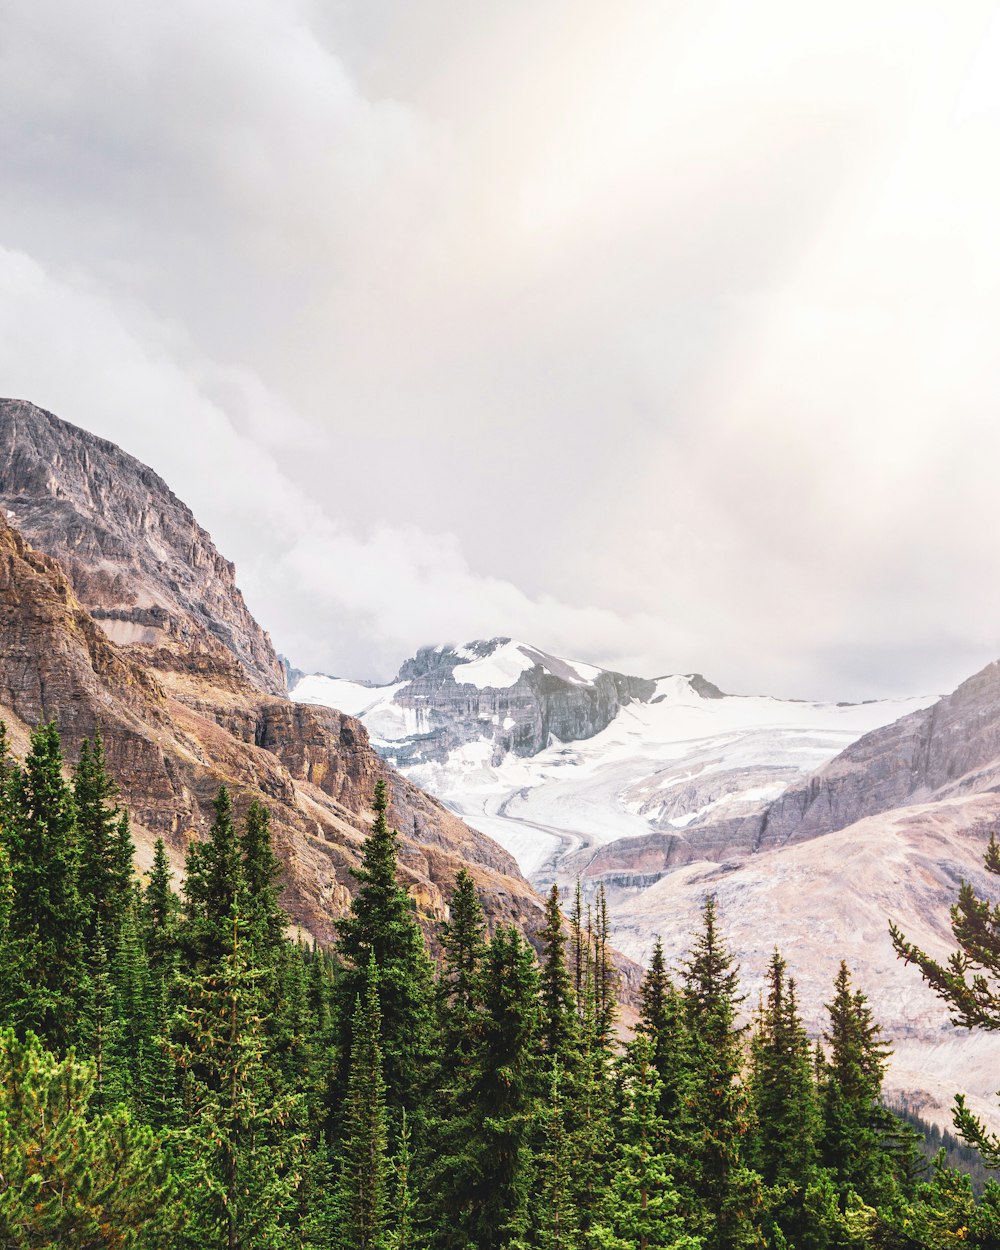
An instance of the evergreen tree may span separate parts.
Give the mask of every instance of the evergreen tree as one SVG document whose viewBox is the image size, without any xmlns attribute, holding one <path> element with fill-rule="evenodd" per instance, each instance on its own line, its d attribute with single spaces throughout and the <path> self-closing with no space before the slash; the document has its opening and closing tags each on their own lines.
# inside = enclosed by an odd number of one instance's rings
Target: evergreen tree
<svg viewBox="0 0 1000 1250">
<path fill-rule="evenodd" d="M 433 1049 L 433 989 L 432 966 L 409 897 L 397 880 L 397 834 L 388 824 L 389 793 L 384 780 L 376 782 L 374 802 L 375 820 L 364 845 L 362 866 L 353 873 L 361 886 L 346 918 L 338 922 L 338 954 L 344 965 L 335 987 L 341 1056 L 350 1056 L 350 1025 L 355 999 L 364 999 L 368 989 L 367 964 L 373 957 L 378 968 L 382 1048 L 389 1111 L 395 1127 L 400 1109 L 406 1107 L 415 1136 L 419 1134 L 423 1117 L 422 1092 L 430 1068 Z M 339 1092 L 343 1097 L 350 1064 L 339 1074 Z"/>
<path fill-rule="evenodd" d="M 575 1061 L 578 1036 L 576 1006 L 565 950 L 567 942 L 559 900 L 558 887 L 553 883 L 547 900 L 545 912 L 546 922 L 539 935 L 542 944 L 540 985 L 542 1041 L 545 1052 L 549 1059 L 558 1059 L 562 1067 Z"/>
<path fill-rule="evenodd" d="M 580 1234 L 578 1214 L 573 1198 L 572 1153 L 566 1122 L 567 1116 L 562 1085 L 562 1073 L 558 1057 L 552 1057 L 547 1102 L 542 1113 L 543 1131 L 536 1165 L 538 1178 L 533 1215 L 534 1233 L 530 1244 L 537 1250 L 580 1250 Z"/>
<path fill-rule="evenodd" d="M 469 1241 L 480 1250 L 503 1250 L 526 1231 L 532 1179 L 532 1138 L 541 1090 L 537 1054 L 540 1037 L 539 976 L 533 950 L 513 927 L 498 926 L 485 955 L 482 980 L 483 1012 L 481 1042 L 476 1061 L 473 1109 L 468 1122 L 475 1167 L 469 1172 L 461 1209 L 467 1210 Z"/>
<path fill-rule="evenodd" d="M 791 1244 L 804 1250 L 811 1244 L 813 1217 L 804 1210 L 806 1190 L 816 1180 L 817 1158 L 818 1111 L 813 1073 L 811 1048 L 797 1008 L 793 981 L 786 977 L 786 964 L 776 949 L 767 972 L 767 998 L 759 1013 L 751 1047 L 750 1089 L 754 1107 L 755 1131 L 751 1158 L 766 1184 L 780 1190 L 770 1218 Z"/>
<path fill-rule="evenodd" d="M 171 1138 L 185 1173 L 185 1190 L 192 1200 L 181 1245 L 197 1250 L 215 1246 L 229 1250 L 276 1250 L 294 1244 L 292 1225 L 297 1212 L 296 1193 L 300 1183 L 305 1144 L 296 1129 L 301 1095 L 293 1094 L 277 1101 L 271 1096 L 257 975 L 237 905 L 230 913 L 230 945 L 222 959 L 182 979 L 171 1025 L 171 1051 L 182 1078 L 179 1117 Z"/>
<path fill-rule="evenodd" d="M 240 841 L 243 859 L 243 887 L 245 894 L 244 909 L 246 913 L 247 939 L 258 952 L 261 962 L 273 963 L 283 949 L 288 916 L 280 904 L 281 884 L 284 870 L 281 861 L 273 850 L 269 811 L 255 799 L 250 803 Z"/>
<path fill-rule="evenodd" d="M 821 1078 L 822 1129 L 820 1142 L 822 1163 L 831 1171 L 842 1193 L 855 1192 L 867 1203 L 872 1206 L 891 1197 L 892 1163 L 882 1144 L 894 1118 L 881 1105 L 881 1090 L 890 1050 L 881 1038 L 881 1026 L 876 1022 L 864 993 L 853 990 L 848 966 L 842 961 L 835 980 L 833 1001 L 827 1005 L 830 1020 L 829 1031 L 823 1034 L 829 1050 Z"/>
<path fill-rule="evenodd" d="M 340 1166 L 335 1202 L 339 1250 L 387 1250 L 386 1212 L 388 1192 L 387 1134 L 382 1050 L 380 1045 L 381 1013 L 379 1002 L 379 973 L 372 954 L 365 971 L 367 984 L 364 999 L 358 997 L 352 1019 L 351 1062 L 342 1141 L 339 1148 Z"/>
<path fill-rule="evenodd" d="M 392 1211 L 390 1221 L 391 1229 L 387 1242 L 388 1250 L 417 1250 L 415 1227 L 415 1204 L 411 1178 L 412 1163 L 409 1127 L 404 1110 L 401 1114 L 401 1125 L 397 1152 L 393 1162 L 394 1184 Z"/>
<path fill-rule="evenodd" d="M 184 887 L 185 919 L 181 935 L 190 959 L 211 965 L 225 958 L 231 949 L 231 919 L 234 909 L 241 909 L 245 902 L 246 887 L 242 850 L 234 823 L 231 800 L 227 789 L 222 786 L 214 802 L 215 817 L 206 842 L 192 843 L 188 851 Z"/>
<path fill-rule="evenodd" d="M 93 1067 L 78 1061 L 71 1050 L 62 1060 L 44 1049 L 33 1033 L 18 1041 L 12 1029 L 0 1033 L 0 1244 L 8 1247 L 71 1250 L 131 1250 L 141 1245 L 160 1246 L 173 1244 L 175 1187 L 160 1147 L 150 1129 L 135 1125 L 122 1108 L 110 1114 L 93 1114 Z"/>
<path fill-rule="evenodd" d="M 991 1032 L 1000 1031 L 1000 904 L 979 896 L 969 882 L 962 882 L 956 903 L 951 907 L 951 929 L 958 947 L 943 965 L 906 939 L 895 923 L 889 926 L 897 956 L 918 968 L 923 979 L 950 1007 L 953 1025 L 967 1029 L 979 1028 Z M 988 1166 L 1000 1169 L 1000 1136 L 989 1132 L 984 1123 L 969 1110 L 962 1095 L 956 1095 L 954 1123 L 963 1140 L 980 1152 Z M 984 859 L 986 870 L 993 875 L 1000 875 L 1000 846 L 992 832 Z"/>
<path fill-rule="evenodd" d="M 621 1064 L 623 1094 L 613 1169 L 611 1173 L 607 1223 L 599 1228 L 593 1244 L 624 1250 L 697 1250 L 703 1243 L 689 1232 L 689 1224 L 681 1212 L 682 1204 L 670 1174 L 675 1161 L 670 1154 L 666 1127 L 659 1110 L 661 1097 L 660 1082 L 653 1060 L 653 1043 L 648 1035 L 638 1031 Z"/>
<path fill-rule="evenodd" d="M 718 932 L 715 900 L 709 896 L 702 907 L 702 929 L 683 968 L 683 994 L 688 1026 L 693 1042 L 694 1072 L 691 1106 L 700 1137 L 693 1145 L 692 1172 L 699 1198 L 712 1223 L 705 1240 L 710 1250 L 731 1250 L 761 1244 L 757 1220 L 761 1200 L 759 1176 L 747 1167 L 746 1154 L 752 1120 L 742 1079 L 742 1027 L 736 1024 L 736 1011 L 740 1001 L 738 971 Z"/>
<path fill-rule="evenodd" d="M 103 744 L 99 728 L 95 730 L 93 746 L 86 739 L 82 743 L 78 762 L 74 770 L 73 793 L 76 815 L 76 834 L 79 846 L 79 867 L 78 884 L 85 940 L 91 955 L 101 943 L 109 956 L 114 954 L 120 928 L 130 895 L 133 853 L 127 818 L 115 802 L 117 788 L 107 773 Z"/>
<path fill-rule="evenodd" d="M 665 1125 L 671 1151 L 678 1159 L 692 1159 L 695 1153 L 693 1145 L 697 1127 L 692 1116 L 695 1080 L 693 1042 L 688 1024 L 684 997 L 673 984 L 666 969 L 662 942 L 657 937 L 649 966 L 640 987 L 641 1004 L 637 1030 L 649 1038 L 652 1048 L 651 1057 L 660 1085 L 659 1113 Z M 691 1168 L 684 1168 L 685 1177 Z"/>
<path fill-rule="evenodd" d="M 5 1015 L 21 1035 L 30 1028 L 54 1049 L 63 1049 L 77 1038 L 82 1004 L 89 991 L 83 943 L 83 914 L 78 889 L 79 857 L 73 796 L 62 775 L 63 762 L 57 728 L 52 723 L 41 725 L 32 736 L 30 752 L 23 769 L 14 771 L 7 807 L 7 843 L 11 859 L 12 900 L 9 923 L 8 974 L 5 980 Z"/>
</svg>

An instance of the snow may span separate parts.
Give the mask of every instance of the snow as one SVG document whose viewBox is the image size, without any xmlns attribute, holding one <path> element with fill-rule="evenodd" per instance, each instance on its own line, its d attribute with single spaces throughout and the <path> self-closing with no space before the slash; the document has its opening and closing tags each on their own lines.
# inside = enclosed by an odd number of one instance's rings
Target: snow
<svg viewBox="0 0 1000 1250">
<path fill-rule="evenodd" d="M 288 693 L 294 701 L 321 705 L 337 709 L 349 715 L 364 718 L 372 711 L 385 703 L 390 703 L 395 693 L 403 688 L 407 683 L 375 687 L 344 679 L 318 674 L 302 677 Z"/>
<path fill-rule="evenodd" d="M 865 733 L 936 701 L 932 697 L 842 706 L 754 697 L 702 698 L 684 677 L 669 677 L 657 682 L 657 702 L 628 704 L 604 731 L 587 740 L 554 744 L 531 759 L 508 754 L 497 764 L 492 763 L 492 739 L 478 753 L 466 745 L 442 763 L 428 762 L 406 769 L 408 776 L 512 853 L 528 877 L 551 868 L 551 861 L 583 845 L 595 845 L 618 838 L 644 835 L 657 828 L 686 828 L 717 809 L 721 817 L 738 805 L 777 799 L 790 781 L 823 765 Z M 678 787 L 717 775 L 724 794 L 663 820 L 653 794 L 669 800 Z M 787 770 L 779 777 L 760 779 L 760 769 Z M 742 771 L 749 784 L 740 784 Z"/>
<path fill-rule="evenodd" d="M 518 643 L 509 642 L 502 645 L 490 654 L 455 666 L 453 673 L 453 680 L 459 684 L 470 684 L 481 690 L 488 688 L 505 689 L 514 685 L 522 674 L 535 666 L 537 659 Z M 456 654 L 463 655 L 474 654 L 463 648 Z"/>
<path fill-rule="evenodd" d="M 731 815 L 778 797 L 788 785 L 827 762 L 864 734 L 934 702 L 935 696 L 845 706 L 753 696 L 702 697 L 683 674 L 659 678 L 651 701 L 629 703 L 599 735 L 570 743 L 555 742 L 531 759 L 508 753 L 495 763 L 498 716 L 485 715 L 480 737 L 451 752 L 444 762 L 426 761 L 403 768 L 406 775 L 511 852 L 529 877 L 550 871 L 554 860 L 581 846 L 648 834 L 651 830 L 682 829 L 694 840 L 705 817 Z M 317 676 L 303 678 L 290 694 L 293 699 L 336 707 L 362 719 L 377 747 L 388 747 L 431 732 L 430 711 L 396 704 L 393 697 L 409 683 L 372 687 L 342 679 Z M 485 689 L 508 689 L 535 664 L 566 681 L 589 685 L 603 672 L 593 666 L 562 660 L 513 640 L 500 640 L 485 656 L 481 642 L 455 649 L 454 681 Z M 505 715 L 501 728 L 508 734 L 517 722 Z"/>
<path fill-rule="evenodd" d="M 452 676 L 456 683 L 473 685 L 480 689 L 507 689 L 514 685 L 521 675 L 537 665 L 550 674 L 575 685 L 591 685 L 605 670 L 581 662 L 561 659 L 515 640 L 503 640 L 493 651 L 483 656 L 480 644 L 470 643 L 455 649 L 454 654 L 465 662 L 455 666 Z"/>
</svg>

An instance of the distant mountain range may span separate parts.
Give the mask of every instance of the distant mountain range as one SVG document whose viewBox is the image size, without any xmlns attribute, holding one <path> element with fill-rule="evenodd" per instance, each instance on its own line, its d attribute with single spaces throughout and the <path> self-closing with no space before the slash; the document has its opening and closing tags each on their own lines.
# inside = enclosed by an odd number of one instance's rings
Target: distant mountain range
<svg viewBox="0 0 1000 1250">
<path fill-rule="evenodd" d="M 290 691 L 293 700 L 339 707 L 362 720 L 381 756 L 513 852 L 524 870 L 544 885 L 555 879 L 568 856 L 582 864 L 581 849 L 658 833 L 665 849 L 664 868 L 692 859 L 727 857 L 747 843 L 747 821 L 867 732 L 934 703 L 934 697 L 836 705 L 728 695 L 699 674 L 639 678 L 560 658 L 510 638 L 420 649 L 389 685 L 375 686 L 316 675 L 299 678 Z M 718 821 L 733 822 L 729 837 L 717 838 Z"/>
<path fill-rule="evenodd" d="M 957 1071 L 979 1112 L 996 1122 L 994 1043 L 987 1037 L 954 1033 L 941 1006 L 893 955 L 886 926 L 892 916 L 927 948 L 942 952 L 948 947 L 948 909 L 962 877 L 989 889 L 980 861 L 990 828 L 1000 821 L 1000 663 L 991 665 L 949 695 L 853 704 L 824 704 L 725 694 L 699 674 L 640 679 L 559 658 L 508 638 L 421 649 L 390 684 L 378 686 L 315 675 L 297 679 L 290 697 L 347 708 L 368 727 L 374 747 L 413 780 L 511 851 L 536 886 L 556 880 L 568 890 L 579 877 L 589 898 L 601 883 L 610 897 L 614 942 L 629 955 L 645 960 L 657 934 L 674 960 L 682 956 L 705 894 L 718 896 L 725 931 L 743 966 L 752 1002 L 774 943 L 782 948 L 798 981 L 807 1022 L 818 1031 L 838 961 L 845 957 L 874 1001 L 898 1052 L 887 1086 L 890 1095 L 944 1124 Z"/>
<path fill-rule="evenodd" d="M 948 949 L 948 907 L 963 876 L 988 889 L 980 862 L 989 831 L 1000 822 L 1000 664 L 991 665 L 945 697 L 837 706 L 725 694 L 699 674 L 647 678 L 609 672 L 506 638 L 421 649 L 387 686 L 293 673 L 245 606 L 231 565 L 160 477 L 120 449 L 25 402 L 0 400 L 0 712 L 19 751 L 39 719 L 57 717 L 70 759 L 99 723 L 112 769 L 132 812 L 140 863 L 148 863 L 154 838 L 163 836 L 179 870 L 187 843 L 205 829 L 219 784 L 230 787 L 239 813 L 256 796 L 268 803 L 287 876 L 286 903 L 301 929 L 325 942 L 348 905 L 375 779 L 391 780 L 405 882 L 428 933 L 443 916 L 458 867 L 472 871 L 491 922 L 511 921 L 533 935 L 541 918 L 538 886 L 581 880 L 588 898 L 600 883 L 608 890 L 615 943 L 641 960 L 658 932 L 672 960 L 685 950 L 704 894 L 718 895 L 724 933 L 742 964 L 751 1003 L 775 941 L 789 960 L 809 1025 L 817 1030 L 838 959 L 846 957 L 897 1045 L 888 1092 L 941 1123 L 956 1083 L 996 1126 L 994 1039 L 950 1030 L 943 1008 L 893 956 L 886 930 L 892 916 L 925 950 Z M 634 990 L 637 968 L 624 962 L 625 982 Z"/>
</svg>

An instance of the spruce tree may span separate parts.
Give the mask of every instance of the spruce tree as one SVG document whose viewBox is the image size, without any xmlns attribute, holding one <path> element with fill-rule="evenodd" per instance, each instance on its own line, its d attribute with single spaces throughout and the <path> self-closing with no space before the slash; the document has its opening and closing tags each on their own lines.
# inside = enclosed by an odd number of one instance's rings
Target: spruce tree
<svg viewBox="0 0 1000 1250">
<path fill-rule="evenodd" d="M 283 949 L 288 916 L 279 902 L 284 868 L 273 848 L 269 812 L 256 798 L 249 806 L 240 840 L 243 859 L 243 888 L 245 893 L 244 910 L 246 914 L 247 938 L 256 949 L 261 960 L 272 964 Z"/>
<path fill-rule="evenodd" d="M 822 1162 L 831 1171 L 842 1193 L 856 1192 L 867 1204 L 874 1205 L 890 1196 L 893 1164 L 882 1144 L 894 1118 L 881 1106 L 882 1083 L 891 1050 L 881 1037 L 881 1026 L 875 1021 L 866 996 L 852 987 L 850 970 L 842 960 L 835 980 L 833 1000 L 827 1006 L 830 1030 L 824 1033 L 828 1053 L 821 1078 L 822 1126 L 820 1144 Z"/>
<path fill-rule="evenodd" d="M 637 1032 L 621 1063 L 622 1107 L 618 1122 L 614 1157 L 609 1184 L 609 1200 L 606 1206 L 606 1223 L 597 1230 L 596 1245 L 614 1245 L 629 1250 L 698 1250 L 702 1242 L 690 1233 L 690 1224 L 682 1212 L 682 1204 L 671 1174 L 676 1161 L 670 1154 L 667 1130 L 659 1109 L 661 1092 L 659 1079 L 653 1060 L 653 1044 L 648 1034 Z"/>
<path fill-rule="evenodd" d="M 117 788 L 107 772 L 103 743 L 99 728 L 95 730 L 93 745 L 84 739 L 74 772 L 73 785 L 79 858 L 78 886 L 84 923 L 84 936 L 90 952 L 101 942 L 110 956 L 114 954 L 123 917 L 128 904 L 131 884 L 133 852 L 127 819 L 116 803 Z"/>
<path fill-rule="evenodd" d="M 549 1060 L 558 1059 L 562 1068 L 575 1062 L 578 1043 L 578 1024 L 571 976 L 566 959 L 567 938 L 559 903 L 558 885 L 553 884 L 547 899 L 545 911 L 546 922 L 539 935 L 542 944 L 540 981 L 542 1042 Z"/>
<path fill-rule="evenodd" d="M 184 1240 L 177 1244 L 195 1250 L 217 1247 L 227 1250 L 276 1250 L 295 1244 L 293 1231 L 305 1144 L 298 1130 L 300 1095 L 294 1092 L 276 1100 L 271 1093 L 257 972 L 238 907 L 234 904 L 229 919 L 229 948 L 221 959 L 181 978 L 171 1025 L 170 1049 L 181 1076 L 178 1114 L 171 1138 L 185 1175 L 185 1190 L 192 1200 Z"/>
<path fill-rule="evenodd" d="M 367 983 L 364 998 L 358 996 L 352 1017 L 350 1073 L 344 1119 L 344 1129 L 339 1148 L 339 1173 L 335 1196 L 337 1250 L 387 1250 L 386 1217 L 389 1185 L 387 1152 L 386 1087 L 383 1072 L 383 1056 L 380 1044 L 381 1012 L 379 1001 L 379 972 L 372 954 L 365 970 Z"/>
<path fill-rule="evenodd" d="M 694 1072 L 691 1106 L 700 1135 L 693 1147 L 694 1186 L 712 1223 L 705 1240 L 711 1250 L 731 1250 L 761 1244 L 756 1215 L 760 1205 L 760 1177 L 747 1166 L 746 1155 L 752 1120 L 742 1078 L 742 1028 L 735 1020 L 740 1001 L 738 967 L 719 936 L 715 900 L 709 896 L 702 907 L 702 929 L 682 970 L 685 1010 L 693 1044 Z"/>
<path fill-rule="evenodd" d="M 232 803 L 227 789 L 222 785 L 213 804 L 215 816 L 206 841 L 192 843 L 188 851 L 184 886 L 185 916 L 181 936 L 190 960 L 211 965 L 225 958 L 231 949 L 231 919 L 234 909 L 243 909 L 246 893 L 243 855 L 233 818 Z"/>
<path fill-rule="evenodd" d="M 464 1175 L 464 1192 L 458 1197 L 470 1243 L 482 1250 L 503 1250 L 526 1231 L 533 1174 L 532 1140 L 542 1087 L 538 1058 L 540 1037 L 539 976 L 533 950 L 515 929 L 500 925 L 492 937 L 483 962 L 481 1040 L 475 1063 L 474 1103 L 468 1121 L 472 1166 Z"/>
<path fill-rule="evenodd" d="M 754 1112 L 752 1161 L 766 1183 L 778 1192 L 768 1219 L 791 1243 L 803 1250 L 817 1243 L 811 1240 L 813 1218 L 804 1208 L 806 1192 L 816 1179 L 819 1118 L 810 1044 L 796 1006 L 794 982 L 786 977 L 786 964 L 776 949 L 767 972 L 767 997 L 759 1012 L 751 1045 L 750 1088 Z"/>
<path fill-rule="evenodd" d="M 374 801 L 375 820 L 363 848 L 362 866 L 353 873 L 361 886 L 345 919 L 338 921 L 338 955 L 344 965 L 335 987 L 341 1057 L 349 1057 L 354 1000 L 364 999 L 368 989 L 367 963 L 373 957 L 379 972 L 378 986 L 382 1045 L 389 1113 L 395 1130 L 400 1109 L 406 1108 L 416 1140 L 423 1130 L 423 1087 L 431 1067 L 434 1031 L 432 966 L 409 898 L 397 879 L 397 834 L 388 824 L 389 793 L 384 780 L 376 783 Z M 342 1098 L 350 1063 L 340 1065 L 339 1090 Z"/>
<path fill-rule="evenodd" d="M 693 1141 L 698 1127 L 692 1116 L 695 1076 L 693 1041 L 687 1020 L 684 997 L 671 980 L 666 969 L 662 942 L 657 936 L 649 966 L 640 987 L 640 1013 L 636 1029 L 650 1039 L 652 1060 L 660 1085 L 659 1113 L 666 1127 L 672 1153 L 680 1159 L 689 1160 L 694 1157 Z M 691 1168 L 684 1167 L 686 1177 Z"/>
<path fill-rule="evenodd" d="M 85 920 L 78 890 L 79 854 L 73 793 L 62 777 L 63 762 L 58 731 L 54 723 L 40 725 L 32 736 L 30 750 L 23 769 L 14 771 L 7 807 L 7 842 L 11 859 L 12 893 L 8 950 L 9 970 L 5 982 L 5 1016 L 22 1033 L 31 1028 L 48 1045 L 60 1051 L 77 1039 L 82 1007 L 89 990 L 83 940 Z"/>
</svg>

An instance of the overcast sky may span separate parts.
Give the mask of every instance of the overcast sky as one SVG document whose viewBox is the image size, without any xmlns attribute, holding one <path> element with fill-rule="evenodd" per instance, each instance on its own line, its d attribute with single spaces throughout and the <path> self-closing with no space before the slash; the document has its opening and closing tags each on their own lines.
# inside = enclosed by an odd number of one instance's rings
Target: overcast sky
<svg viewBox="0 0 1000 1250">
<path fill-rule="evenodd" d="M 0 0 L 0 393 L 30 399 L 118 443 L 160 471 L 233 560 L 252 609 L 297 666 L 385 679 L 417 645 L 507 633 L 561 654 L 646 674 L 699 669 L 727 689 L 835 699 L 945 690 L 1000 653 L 1000 16 L 994 3 L 617 0 L 129 0 Z"/>
</svg>

